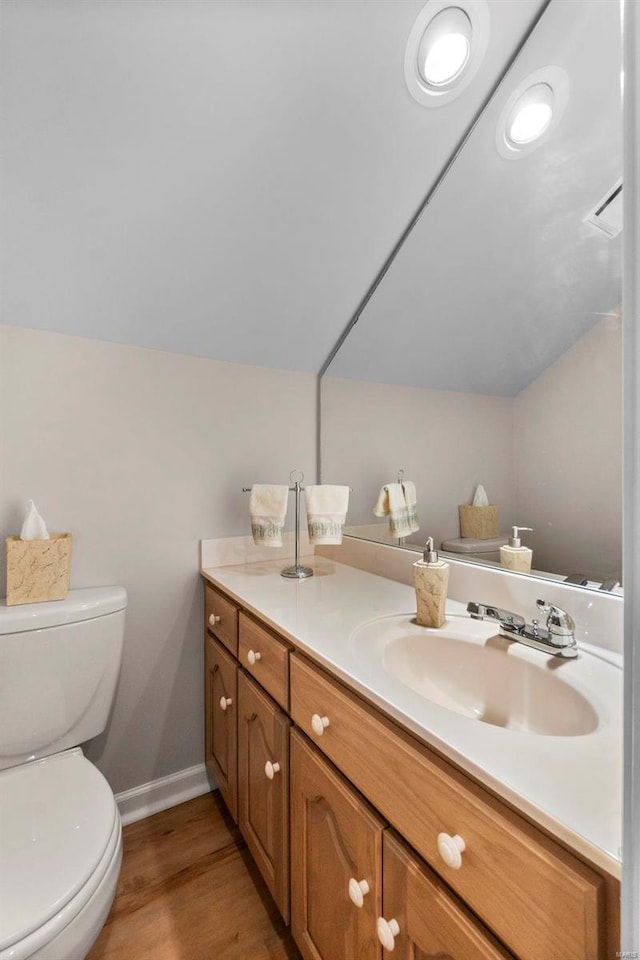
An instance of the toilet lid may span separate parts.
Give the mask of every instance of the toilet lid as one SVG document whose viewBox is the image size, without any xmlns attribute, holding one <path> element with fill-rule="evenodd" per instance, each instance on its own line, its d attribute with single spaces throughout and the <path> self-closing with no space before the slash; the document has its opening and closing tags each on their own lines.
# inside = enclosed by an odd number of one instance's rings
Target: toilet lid
<svg viewBox="0 0 640 960">
<path fill-rule="evenodd" d="M 111 789 L 102 775 L 78 748 L 2 771 L 0 777 L 0 951 L 16 943 L 51 919 L 89 880 L 105 851 L 114 827 L 117 809 Z"/>
</svg>

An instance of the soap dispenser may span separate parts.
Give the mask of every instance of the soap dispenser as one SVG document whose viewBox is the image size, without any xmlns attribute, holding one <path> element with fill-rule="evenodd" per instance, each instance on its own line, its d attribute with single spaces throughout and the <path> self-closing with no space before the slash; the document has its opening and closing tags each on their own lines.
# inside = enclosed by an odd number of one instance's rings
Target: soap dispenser
<svg viewBox="0 0 640 960">
<path fill-rule="evenodd" d="M 522 545 L 520 534 L 523 531 L 532 531 L 532 528 L 514 525 L 512 528 L 512 534 L 507 545 L 503 545 L 500 549 L 500 560 L 502 567 L 513 571 L 522 572 L 530 572 L 532 563 L 532 549 Z"/>
<path fill-rule="evenodd" d="M 433 537 L 429 537 L 426 542 L 423 559 L 413 564 L 417 607 L 417 623 L 423 626 L 437 628 L 442 626 L 445 622 L 445 609 L 449 576 L 449 564 L 439 559 L 438 553 L 434 549 Z"/>
</svg>

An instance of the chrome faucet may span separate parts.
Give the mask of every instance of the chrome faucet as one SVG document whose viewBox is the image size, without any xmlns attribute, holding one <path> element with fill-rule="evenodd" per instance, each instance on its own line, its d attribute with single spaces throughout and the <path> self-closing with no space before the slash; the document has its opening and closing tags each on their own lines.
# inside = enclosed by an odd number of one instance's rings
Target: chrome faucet
<svg viewBox="0 0 640 960">
<path fill-rule="evenodd" d="M 575 625 L 573 618 L 564 610 L 543 600 L 537 600 L 537 606 L 540 611 L 547 614 L 546 627 L 541 627 L 538 619 L 532 619 L 529 624 L 521 616 L 499 608 L 470 601 L 466 607 L 472 618 L 481 620 L 488 619 L 496 620 L 500 625 L 500 634 L 513 640 L 555 656 L 566 658 L 576 658 L 578 651 L 574 633 Z"/>
</svg>

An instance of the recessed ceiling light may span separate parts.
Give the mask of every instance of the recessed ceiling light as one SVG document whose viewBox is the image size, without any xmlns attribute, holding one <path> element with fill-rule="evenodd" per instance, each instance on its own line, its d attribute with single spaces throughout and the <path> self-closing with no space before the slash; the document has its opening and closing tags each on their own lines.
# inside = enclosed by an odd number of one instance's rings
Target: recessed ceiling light
<svg viewBox="0 0 640 960">
<path fill-rule="evenodd" d="M 553 114 L 553 103 L 554 97 L 552 88 L 546 83 L 538 83 L 528 89 L 517 101 L 507 122 L 507 137 L 513 144 L 520 145 L 529 143 L 541 136 L 550 124 Z"/>
<path fill-rule="evenodd" d="M 460 8 L 450 7 L 437 14 L 428 25 L 422 37 L 418 51 L 418 68 L 421 76 L 427 84 L 439 86 L 449 83 L 458 77 L 468 62 L 471 49 L 472 26 L 468 16 Z"/>
<path fill-rule="evenodd" d="M 560 67 L 551 65 L 542 68 L 524 78 L 512 91 L 501 111 L 496 130 L 496 148 L 505 159 L 518 159 L 535 150 L 548 139 L 559 123 L 568 103 L 570 84 L 568 74 Z"/>
<path fill-rule="evenodd" d="M 405 79 L 411 95 L 422 105 L 439 106 L 457 97 L 473 79 L 485 54 L 489 37 L 489 12 L 486 0 L 429 0 L 414 22 L 407 44 L 405 55 Z"/>
</svg>

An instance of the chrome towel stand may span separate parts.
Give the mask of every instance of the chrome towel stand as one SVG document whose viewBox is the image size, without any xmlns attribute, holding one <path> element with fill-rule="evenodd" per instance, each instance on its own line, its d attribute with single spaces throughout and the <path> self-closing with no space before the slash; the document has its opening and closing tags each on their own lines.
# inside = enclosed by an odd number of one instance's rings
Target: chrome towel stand
<svg viewBox="0 0 640 960">
<path fill-rule="evenodd" d="M 299 563 L 300 543 L 300 494 L 305 488 L 301 486 L 305 474 L 301 471 L 294 470 L 290 472 L 289 479 L 294 485 L 288 489 L 295 494 L 295 556 L 293 565 L 285 568 L 281 572 L 282 577 L 290 579 L 302 580 L 313 576 L 314 572 L 310 567 L 304 566 Z M 250 492 L 252 488 L 242 487 L 243 492 Z M 299 474 L 299 479 L 294 479 L 295 474 Z"/>
</svg>

